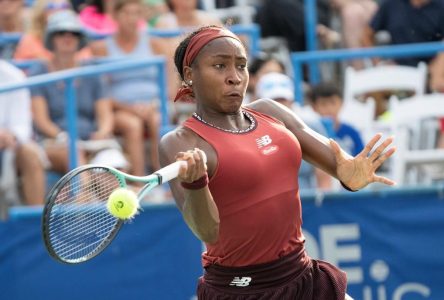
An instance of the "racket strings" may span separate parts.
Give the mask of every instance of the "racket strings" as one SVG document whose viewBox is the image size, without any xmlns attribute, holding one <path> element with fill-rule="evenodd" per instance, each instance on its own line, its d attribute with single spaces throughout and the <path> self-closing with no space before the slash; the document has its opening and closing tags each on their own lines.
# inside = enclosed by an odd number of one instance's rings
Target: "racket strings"
<svg viewBox="0 0 444 300">
<path fill-rule="evenodd" d="M 120 187 L 120 183 L 119 179 L 105 168 L 94 168 L 85 170 L 72 177 L 61 189 L 57 195 L 49 216 L 48 227 L 49 236 L 53 250 L 59 257 L 67 261 L 80 261 L 94 254 L 112 233 L 119 221 L 108 212 L 106 208 L 106 204 L 109 196 L 115 189 Z"/>
</svg>

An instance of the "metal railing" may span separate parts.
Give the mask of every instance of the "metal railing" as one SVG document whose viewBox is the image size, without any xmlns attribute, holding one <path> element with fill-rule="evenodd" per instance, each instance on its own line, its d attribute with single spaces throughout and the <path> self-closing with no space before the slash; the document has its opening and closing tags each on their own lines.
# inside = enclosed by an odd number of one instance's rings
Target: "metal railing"
<svg viewBox="0 0 444 300">
<path fill-rule="evenodd" d="M 257 24 L 245 25 L 237 24 L 229 27 L 229 29 L 238 35 L 245 35 L 249 37 L 249 43 L 248 48 L 250 56 L 256 56 L 260 50 L 259 42 L 260 40 L 260 28 Z M 183 36 L 190 31 L 186 29 L 147 29 L 146 34 L 153 37 L 169 38 L 174 37 Z M 23 34 L 20 33 L 0 33 L 0 45 L 5 44 L 14 43 L 18 43 Z M 91 40 L 95 40 L 102 39 L 108 36 L 108 35 L 89 33 L 91 32 L 86 32 L 88 36 Z"/>
<path fill-rule="evenodd" d="M 77 137 L 77 107 L 76 90 L 73 82 L 77 78 L 92 76 L 97 76 L 106 73 L 122 71 L 146 67 L 156 67 L 158 71 L 157 83 L 160 88 L 159 91 L 161 119 L 161 130 L 165 131 L 170 128 L 168 108 L 168 102 L 165 65 L 165 58 L 161 57 L 153 57 L 144 59 L 130 59 L 96 65 L 90 65 L 63 71 L 54 72 L 42 75 L 29 77 L 23 82 L 4 85 L 0 83 L 0 93 L 43 85 L 55 82 L 64 81 L 65 85 L 65 97 L 66 103 L 65 108 L 65 112 L 67 119 L 67 130 L 69 137 L 69 165 L 70 169 L 75 168 L 78 164 L 76 141 Z"/>
</svg>

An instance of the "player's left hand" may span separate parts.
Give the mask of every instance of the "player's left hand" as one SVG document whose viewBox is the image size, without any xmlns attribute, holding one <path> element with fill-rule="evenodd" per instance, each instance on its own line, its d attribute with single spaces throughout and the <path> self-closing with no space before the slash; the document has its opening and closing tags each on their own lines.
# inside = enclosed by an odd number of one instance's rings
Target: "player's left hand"
<svg viewBox="0 0 444 300">
<path fill-rule="evenodd" d="M 376 143 L 381 139 L 382 134 L 376 134 L 359 154 L 354 157 L 349 156 L 342 151 L 340 147 L 334 140 L 330 139 L 330 144 L 335 156 L 337 164 L 337 175 L 339 180 L 348 187 L 353 190 L 359 190 L 371 183 L 376 182 L 394 186 L 395 182 L 383 176 L 379 176 L 374 172 L 396 151 L 396 147 L 392 147 L 386 150 L 393 141 L 393 137 L 390 137 L 384 140 L 380 145 L 375 148 Z"/>
</svg>

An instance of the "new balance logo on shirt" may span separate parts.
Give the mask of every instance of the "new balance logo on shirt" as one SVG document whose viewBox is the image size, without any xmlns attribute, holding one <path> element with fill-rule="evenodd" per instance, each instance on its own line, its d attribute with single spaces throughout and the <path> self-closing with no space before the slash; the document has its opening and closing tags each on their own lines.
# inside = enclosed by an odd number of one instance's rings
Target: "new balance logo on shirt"
<svg viewBox="0 0 444 300">
<path fill-rule="evenodd" d="M 256 143 L 259 149 L 270 144 L 272 141 L 272 140 L 269 135 L 265 135 L 261 137 L 256 139 Z"/>
<path fill-rule="evenodd" d="M 252 278 L 250 277 L 233 277 L 235 278 L 231 281 L 230 286 L 243 287 L 249 286 L 249 285 L 252 280 Z"/>
<path fill-rule="evenodd" d="M 270 136 L 269 135 L 265 135 L 255 140 L 258 147 L 262 153 L 263 154 L 268 156 L 269 155 L 273 154 L 279 150 L 279 147 L 276 145 L 271 144 L 272 142 L 272 140 Z"/>
</svg>

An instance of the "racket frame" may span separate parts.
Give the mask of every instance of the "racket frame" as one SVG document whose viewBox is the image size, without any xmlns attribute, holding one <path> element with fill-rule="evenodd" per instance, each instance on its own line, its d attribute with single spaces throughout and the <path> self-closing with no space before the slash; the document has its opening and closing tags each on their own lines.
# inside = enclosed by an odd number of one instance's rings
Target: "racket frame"
<svg viewBox="0 0 444 300">
<path fill-rule="evenodd" d="M 136 176 L 127 174 L 112 167 L 107 166 L 90 164 L 81 166 L 70 171 L 61 178 L 53 187 L 48 194 L 47 200 L 44 206 L 42 217 L 42 235 L 45 246 L 51 257 L 60 262 L 67 264 L 75 264 L 84 262 L 93 258 L 102 252 L 114 239 L 125 221 L 117 218 L 116 223 L 113 229 L 105 239 L 90 253 L 80 258 L 74 259 L 66 259 L 58 255 L 51 244 L 49 220 L 52 209 L 59 193 L 70 180 L 79 174 L 89 169 L 104 169 L 110 172 L 117 178 L 120 187 L 127 188 L 127 181 L 140 182 L 145 184 L 139 192 L 137 198 L 138 202 L 150 191 L 155 187 L 161 184 L 177 177 L 179 170 L 182 165 L 186 165 L 185 161 L 178 161 L 167 166 L 148 176 Z"/>
</svg>

